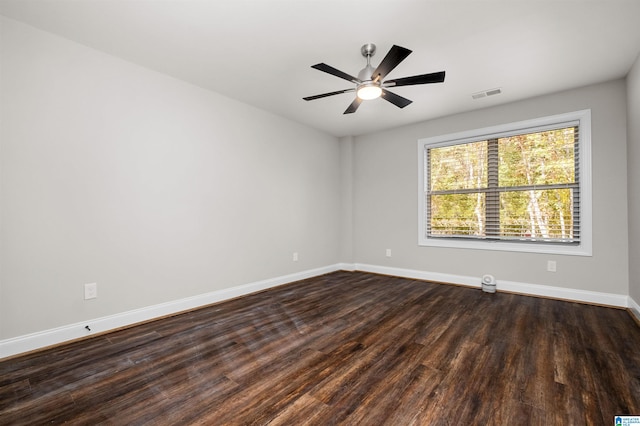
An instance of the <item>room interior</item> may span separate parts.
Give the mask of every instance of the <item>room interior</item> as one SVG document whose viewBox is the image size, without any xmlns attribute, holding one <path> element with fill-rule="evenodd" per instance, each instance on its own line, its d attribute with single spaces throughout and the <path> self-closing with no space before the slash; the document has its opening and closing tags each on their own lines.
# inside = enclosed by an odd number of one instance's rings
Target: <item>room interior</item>
<svg viewBox="0 0 640 426">
<path fill-rule="evenodd" d="M 640 16 L 638 1 L 488 1 L 372 2 L 378 7 L 367 9 L 360 1 L 98 2 L 0 0 L 1 49 L 0 54 L 0 359 L 10 357 L 335 271 L 357 271 L 477 287 L 483 274 L 494 274 L 500 291 L 621 308 L 640 321 L 640 226 L 634 219 L 640 217 L 640 30 L 634 17 Z M 417 246 L 417 139 L 586 109 L 592 115 L 592 255 L 583 256 L 427 247 Z M 354 74 L 366 64 L 359 47 L 372 42 L 377 44 L 376 64 L 395 43 L 414 51 L 392 73 L 393 78 L 446 70 L 445 83 L 394 89 L 414 102 L 402 109 L 380 99 L 364 102 L 355 114 L 342 114 L 354 97 L 351 93 L 305 102 L 305 96 L 350 88 L 349 83 L 310 67 L 320 61 Z M 85 299 L 85 284 L 95 283 L 96 298 Z M 474 99 L 474 94 L 497 88 L 501 94 Z M 557 271 L 548 271 L 548 261 L 556 261 Z"/>
</svg>

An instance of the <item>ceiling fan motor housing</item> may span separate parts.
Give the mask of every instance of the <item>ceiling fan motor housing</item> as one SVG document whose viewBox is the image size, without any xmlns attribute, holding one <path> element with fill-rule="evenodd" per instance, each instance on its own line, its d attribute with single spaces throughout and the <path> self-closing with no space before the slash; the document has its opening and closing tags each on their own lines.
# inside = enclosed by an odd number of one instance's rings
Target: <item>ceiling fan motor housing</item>
<svg viewBox="0 0 640 426">
<path fill-rule="evenodd" d="M 367 64 L 367 66 L 360 71 L 358 75 L 358 79 L 364 82 L 365 81 L 370 81 L 372 76 L 375 69 L 374 67 L 369 64 Z"/>
</svg>

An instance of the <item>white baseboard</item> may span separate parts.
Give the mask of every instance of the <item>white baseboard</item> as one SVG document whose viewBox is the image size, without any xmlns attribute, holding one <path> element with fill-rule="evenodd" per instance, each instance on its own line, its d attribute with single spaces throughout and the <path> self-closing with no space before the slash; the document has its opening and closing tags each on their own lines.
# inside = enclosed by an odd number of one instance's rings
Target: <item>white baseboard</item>
<svg viewBox="0 0 640 426">
<path fill-rule="evenodd" d="M 628 299 L 628 306 L 634 316 L 640 321 L 640 306 L 634 299 L 629 296 Z"/>
<path fill-rule="evenodd" d="M 352 272 L 355 271 L 355 264 L 351 263 L 340 263 L 336 266 L 338 266 L 340 270 Z"/>
<path fill-rule="evenodd" d="M 440 273 L 419 270 L 415 270 L 399 268 L 357 263 L 353 265 L 352 270 L 382 274 L 423 280 L 463 285 L 473 287 L 481 287 L 480 279 L 477 277 L 470 277 L 466 276 Z"/>
<path fill-rule="evenodd" d="M 246 284 L 151 306 L 72 324 L 0 341 L 0 359 L 85 337 L 93 334 L 105 332 L 189 310 L 292 282 L 332 272 L 343 269 L 341 263 L 328 266 Z M 84 327 L 89 326 L 90 331 Z"/>
<path fill-rule="evenodd" d="M 521 294 L 547 297 L 555 299 L 590 303 L 628 308 L 631 298 L 625 295 L 598 292 L 526 283 L 501 280 L 497 280 L 497 290 L 512 292 Z M 353 270 L 432 281 L 455 284 L 480 288 L 481 286 L 480 277 L 464 276 L 398 268 L 363 264 L 353 264 Z"/>
</svg>

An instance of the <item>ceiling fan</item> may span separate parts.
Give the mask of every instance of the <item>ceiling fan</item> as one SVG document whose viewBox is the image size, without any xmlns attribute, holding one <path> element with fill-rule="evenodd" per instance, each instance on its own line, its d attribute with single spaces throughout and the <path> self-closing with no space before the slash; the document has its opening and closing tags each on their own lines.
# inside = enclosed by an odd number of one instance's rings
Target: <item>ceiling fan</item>
<svg viewBox="0 0 640 426">
<path fill-rule="evenodd" d="M 419 75 L 389 80 L 384 80 L 385 76 L 407 57 L 412 51 L 403 47 L 393 45 L 378 67 L 374 69 L 370 62 L 371 57 L 376 53 L 376 44 L 370 43 L 361 46 L 361 54 L 367 59 L 367 65 L 359 73 L 357 78 L 324 63 L 315 64 L 311 67 L 354 83 L 357 87 L 302 98 L 308 101 L 345 93 L 356 92 L 356 97 L 343 114 L 355 113 L 363 100 L 370 100 L 380 97 L 402 109 L 413 102 L 386 89 L 392 87 L 445 82 L 445 71 Z"/>
</svg>

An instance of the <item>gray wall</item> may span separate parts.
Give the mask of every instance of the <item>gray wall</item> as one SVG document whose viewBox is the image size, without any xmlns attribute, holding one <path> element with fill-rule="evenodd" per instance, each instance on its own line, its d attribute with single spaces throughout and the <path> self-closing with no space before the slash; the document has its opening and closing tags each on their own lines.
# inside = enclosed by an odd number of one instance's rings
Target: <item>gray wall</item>
<svg viewBox="0 0 640 426">
<path fill-rule="evenodd" d="M 340 260 L 346 264 L 353 264 L 353 166 L 353 152 L 354 138 L 350 136 L 340 138 L 340 156 L 341 188 L 341 226 L 340 230 L 341 242 Z"/>
<path fill-rule="evenodd" d="M 626 137 L 626 86 L 623 80 L 611 82 L 429 121 L 356 138 L 354 150 L 354 258 L 360 263 L 439 273 L 476 277 L 489 273 L 501 280 L 628 295 L 628 277 Z M 418 247 L 417 242 L 417 188 L 418 178 L 417 139 L 590 108 L 592 112 L 593 200 L 593 257 L 565 256 L 477 250 Z M 547 260 L 557 260 L 557 273 L 546 272 Z M 392 258 L 385 257 L 385 248 L 392 249 Z"/>
<path fill-rule="evenodd" d="M 628 156 L 627 160 L 628 172 L 629 224 L 629 270 L 630 284 L 629 293 L 636 303 L 640 304 L 640 184 L 640 56 L 639 56 L 627 78 L 628 127 Z"/>
<path fill-rule="evenodd" d="M 0 188 L 0 340 L 226 288 L 338 263 L 340 247 L 340 146 L 336 138 L 202 89 L 2 17 Z M 83 283 L 98 282 L 98 299 L 83 301 Z M 299 252 L 299 263 L 292 262 L 292 252 Z"/>
</svg>

